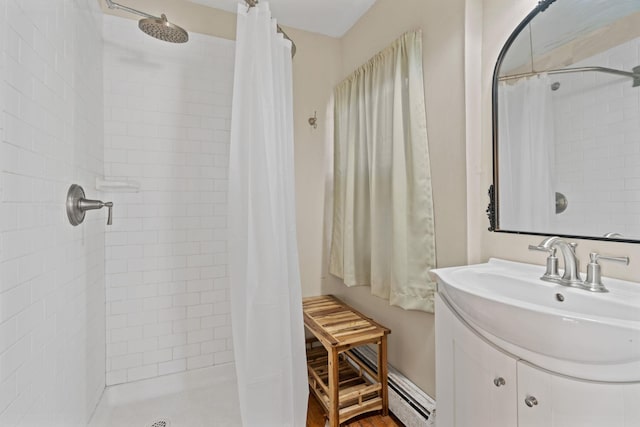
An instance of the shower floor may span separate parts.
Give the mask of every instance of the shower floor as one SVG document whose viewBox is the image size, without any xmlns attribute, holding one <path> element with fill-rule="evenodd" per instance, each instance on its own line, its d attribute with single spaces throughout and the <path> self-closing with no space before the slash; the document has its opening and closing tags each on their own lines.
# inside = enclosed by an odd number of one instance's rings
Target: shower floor
<svg viewBox="0 0 640 427">
<path fill-rule="evenodd" d="M 166 427 L 241 427 L 241 423 L 234 364 L 206 368 L 139 381 L 107 387 L 87 427 L 150 427 L 157 421 L 168 421 Z M 349 422 L 346 426 L 353 427 L 371 426 L 388 427 L 401 427 L 402 423 L 393 417 L 385 417 L 375 414 L 368 414 Z M 327 425 L 323 410 L 314 397 L 310 395 L 307 423 L 307 427 L 323 427 Z"/>
<path fill-rule="evenodd" d="M 149 427 L 156 421 L 169 421 L 166 427 L 197 427 L 202 426 L 241 427 L 234 364 L 207 368 L 140 381 L 108 387 L 105 391 L 90 422 L 88 427 Z"/>
</svg>

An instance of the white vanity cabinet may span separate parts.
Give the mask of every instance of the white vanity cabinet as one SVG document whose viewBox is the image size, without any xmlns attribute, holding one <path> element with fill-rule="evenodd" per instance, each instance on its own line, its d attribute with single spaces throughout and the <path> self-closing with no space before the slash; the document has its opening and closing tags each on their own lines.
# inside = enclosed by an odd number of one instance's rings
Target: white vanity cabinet
<svg viewBox="0 0 640 427">
<path fill-rule="evenodd" d="M 630 427 L 640 426 L 640 385 L 636 383 L 602 383 L 578 380 L 550 373 L 532 366 L 500 350 L 480 337 L 456 316 L 438 293 L 436 299 L 436 382 L 437 418 L 439 427 Z"/>
<path fill-rule="evenodd" d="M 572 379 L 546 372 L 531 366 L 525 362 L 519 361 L 517 370 L 518 390 L 518 427 L 631 427 L 640 425 L 640 386 L 636 384 L 599 383 Z M 538 404 L 529 408 L 524 402 L 534 396 Z"/>
<path fill-rule="evenodd" d="M 487 344 L 455 317 L 440 297 L 436 294 L 436 375 L 437 423 L 439 427 L 513 427 L 517 425 L 517 384 L 516 377 L 517 363 L 515 359 Z"/>
</svg>

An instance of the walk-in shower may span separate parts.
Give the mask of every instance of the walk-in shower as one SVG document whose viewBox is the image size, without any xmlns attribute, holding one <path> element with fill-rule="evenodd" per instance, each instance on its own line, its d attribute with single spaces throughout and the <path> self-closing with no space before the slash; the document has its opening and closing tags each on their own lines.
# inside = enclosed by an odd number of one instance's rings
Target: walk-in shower
<svg viewBox="0 0 640 427">
<path fill-rule="evenodd" d="M 105 0 L 107 5 L 111 9 L 118 9 L 144 17 L 143 19 L 139 20 L 139 28 L 145 33 L 160 40 L 175 43 L 184 43 L 189 40 L 189 36 L 186 30 L 168 21 L 165 15 L 162 13 L 160 18 L 114 2 L 110 0 Z"/>
</svg>

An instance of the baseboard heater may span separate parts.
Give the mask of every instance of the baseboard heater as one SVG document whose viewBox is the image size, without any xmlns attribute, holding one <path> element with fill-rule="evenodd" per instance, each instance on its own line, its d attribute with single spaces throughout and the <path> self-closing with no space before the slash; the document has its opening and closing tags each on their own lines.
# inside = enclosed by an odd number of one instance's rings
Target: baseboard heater
<svg viewBox="0 0 640 427">
<path fill-rule="evenodd" d="M 388 369 L 389 409 L 406 427 L 431 427 L 435 426 L 435 401 L 389 364 Z M 353 353 L 364 363 L 375 372 L 377 372 L 377 355 L 374 350 L 366 346 L 356 348 L 352 349 Z"/>
</svg>

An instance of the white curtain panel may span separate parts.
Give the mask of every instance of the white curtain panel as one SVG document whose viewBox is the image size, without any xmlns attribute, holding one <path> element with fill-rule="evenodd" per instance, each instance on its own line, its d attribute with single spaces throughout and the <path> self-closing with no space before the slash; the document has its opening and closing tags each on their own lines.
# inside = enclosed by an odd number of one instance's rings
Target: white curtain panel
<svg viewBox="0 0 640 427">
<path fill-rule="evenodd" d="M 330 272 L 341 278 L 347 286 L 369 285 L 373 295 L 390 300 L 390 304 L 405 308 L 434 312 L 433 297 L 435 288 L 428 271 L 435 266 L 435 245 L 433 208 L 426 124 L 423 77 L 421 31 L 415 31 L 404 35 L 357 70 L 334 89 L 334 184 L 332 240 L 330 258 Z"/>
<path fill-rule="evenodd" d="M 267 1 L 247 11 L 245 4 L 239 4 L 237 16 L 236 50 L 229 173 L 229 244 L 233 340 L 243 426 L 252 427 L 297 427 L 305 425 L 308 393 L 300 280 L 296 239 L 294 198 L 292 72 L 291 43 L 278 34 Z"/>
<path fill-rule="evenodd" d="M 554 172 L 555 158 L 555 147 L 553 107 L 551 82 L 546 74 L 514 82 L 504 82 L 499 85 L 498 100 L 499 118 L 498 122 L 499 184 L 499 227 L 504 230 L 523 231 L 552 231 L 552 224 L 555 217 L 555 176 Z"/>
</svg>

